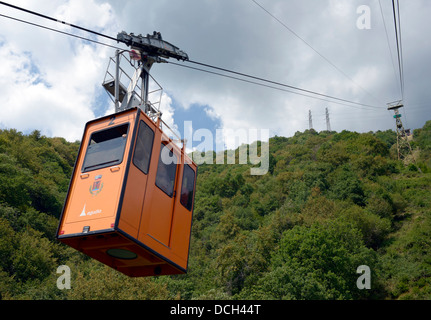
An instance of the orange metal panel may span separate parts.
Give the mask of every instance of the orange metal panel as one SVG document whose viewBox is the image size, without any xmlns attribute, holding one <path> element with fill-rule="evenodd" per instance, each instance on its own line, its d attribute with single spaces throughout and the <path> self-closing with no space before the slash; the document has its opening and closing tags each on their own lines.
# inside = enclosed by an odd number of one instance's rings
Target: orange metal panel
<svg viewBox="0 0 431 320">
<path fill-rule="evenodd" d="M 181 169 L 179 175 L 180 179 L 178 179 L 177 184 L 177 196 L 175 200 L 175 206 L 173 214 L 171 236 L 171 245 L 172 253 L 176 258 L 172 260 L 178 261 L 176 262 L 185 268 L 187 268 L 189 250 L 191 230 L 192 224 L 192 220 L 193 206 L 190 211 L 183 206 L 180 202 L 180 196 L 182 183 L 182 179 L 184 171 L 184 164 L 185 162 L 184 157 L 188 157 L 183 152 L 182 156 L 183 158 L 180 167 Z M 191 161 L 187 161 L 195 173 L 195 181 L 196 179 L 196 165 L 192 164 Z"/>
<path fill-rule="evenodd" d="M 139 226 L 141 221 L 144 202 L 146 197 L 148 176 L 153 168 L 149 165 L 149 172 L 146 174 L 136 167 L 132 160 L 134 156 L 134 153 L 130 160 L 130 164 L 126 187 L 124 195 L 118 227 L 131 236 L 138 239 Z M 157 130 L 155 123 L 148 119 L 145 114 L 141 112 L 139 119 L 140 121 L 144 121 L 153 132 Z M 154 155 L 152 151 L 150 155 Z M 153 142 L 153 149 L 154 147 L 154 140 Z"/>
<path fill-rule="evenodd" d="M 141 220 L 139 226 L 138 240 L 143 243 L 147 244 L 145 240 L 148 238 L 149 227 L 149 221 L 151 217 L 151 211 L 150 211 L 153 194 L 156 187 L 155 183 L 158 161 L 158 156 L 160 153 L 160 143 L 158 143 L 161 139 L 161 132 L 156 126 L 155 131 L 155 135 L 152 153 L 152 156 L 150 162 L 150 170 L 147 177 L 147 183 L 148 187 L 145 194 L 145 201 L 141 210 Z"/>
<path fill-rule="evenodd" d="M 125 192 L 121 209 L 120 218 L 118 224 L 119 228 L 134 238 L 138 238 L 139 225 L 141 218 L 142 208 L 144 200 L 147 183 L 147 176 L 131 164 L 129 171 Z"/>
<path fill-rule="evenodd" d="M 92 133 L 110 126 L 119 125 L 129 123 L 128 136 L 133 132 L 134 120 L 136 116 L 136 112 L 128 112 L 116 116 L 115 119 L 107 118 L 89 123 L 86 128 L 82 145 L 77 161 L 62 216 L 62 220 L 60 228 L 62 235 L 82 233 L 84 227 L 89 227 L 89 231 L 102 230 L 112 228 L 118 209 L 118 202 L 120 194 L 130 146 L 130 140 L 128 137 L 124 153 L 123 160 L 120 164 L 92 171 L 82 172 L 82 168 L 87 147 Z"/>
<path fill-rule="evenodd" d="M 89 122 L 86 126 L 67 197 L 59 225 L 57 236 L 59 240 L 101 262 L 130 276 L 147 276 L 185 273 L 187 269 L 192 218 L 192 211 L 187 210 L 180 202 L 181 183 L 185 158 L 184 150 L 172 144 L 174 153 L 183 161 L 177 165 L 175 188 L 174 194 L 170 197 L 155 185 L 161 144 L 166 138 L 160 128 L 139 109 L 134 108 L 114 115 Z M 129 122 L 127 137 L 122 163 L 86 172 L 82 169 L 87 148 L 92 133 Z M 154 132 L 154 140 L 149 167 L 147 174 L 138 169 L 132 161 L 134 152 L 139 121 L 144 121 Z M 120 257 L 112 252 L 122 252 L 127 255 Z M 191 166 L 196 173 L 196 165 L 192 162 Z"/>
</svg>

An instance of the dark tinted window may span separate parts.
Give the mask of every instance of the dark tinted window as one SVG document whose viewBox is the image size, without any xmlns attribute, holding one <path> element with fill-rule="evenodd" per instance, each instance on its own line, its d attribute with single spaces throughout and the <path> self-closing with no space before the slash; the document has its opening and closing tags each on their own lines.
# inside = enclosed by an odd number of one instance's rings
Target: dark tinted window
<svg viewBox="0 0 431 320">
<path fill-rule="evenodd" d="M 177 159 L 172 150 L 170 150 L 167 146 L 162 143 L 161 146 L 161 150 L 158 165 L 156 179 L 156 185 L 168 195 L 172 198 L 174 189 L 176 172 L 177 164 Z"/>
<path fill-rule="evenodd" d="M 104 167 L 116 165 L 122 162 L 125 147 L 127 139 L 127 135 L 129 124 L 126 124 L 103 130 L 93 133 L 90 138 L 90 142 L 87 148 L 82 171 L 84 172 L 99 169 Z"/>
<path fill-rule="evenodd" d="M 181 195 L 180 200 L 181 204 L 187 208 L 189 210 L 191 210 L 193 205 L 194 183 L 195 185 L 195 173 L 193 169 L 188 165 L 184 165 L 184 171 L 181 190 Z"/>
<path fill-rule="evenodd" d="M 146 174 L 148 173 L 150 160 L 154 137 L 154 133 L 150 127 L 142 120 L 139 127 L 138 137 L 136 143 L 135 151 L 133 161 L 136 167 L 137 167 Z"/>
</svg>

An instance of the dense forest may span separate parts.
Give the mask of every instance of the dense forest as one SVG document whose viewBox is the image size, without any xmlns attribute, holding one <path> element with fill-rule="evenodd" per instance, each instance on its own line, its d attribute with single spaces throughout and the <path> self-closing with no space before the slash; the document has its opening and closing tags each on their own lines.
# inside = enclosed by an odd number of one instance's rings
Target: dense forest
<svg viewBox="0 0 431 320">
<path fill-rule="evenodd" d="M 417 162 L 405 165 L 396 157 L 396 134 L 392 131 L 361 133 L 345 131 L 338 133 L 309 130 L 296 133 L 292 138 L 274 137 L 269 140 L 269 173 L 259 176 L 250 175 L 251 164 L 205 164 L 199 165 L 189 262 L 189 272 L 183 275 L 142 278 L 130 278 L 56 241 L 55 234 L 79 145 L 60 138 L 47 138 L 38 131 L 25 135 L 15 130 L 0 130 L 0 298 L 5 299 L 318 299 L 431 299 L 431 120 L 423 128 L 415 130 L 412 144 Z M 62 264 L 71 268 L 71 289 L 57 289 L 57 268 Z M 371 288 L 359 290 L 357 267 L 367 265 L 371 271 Z"/>
</svg>

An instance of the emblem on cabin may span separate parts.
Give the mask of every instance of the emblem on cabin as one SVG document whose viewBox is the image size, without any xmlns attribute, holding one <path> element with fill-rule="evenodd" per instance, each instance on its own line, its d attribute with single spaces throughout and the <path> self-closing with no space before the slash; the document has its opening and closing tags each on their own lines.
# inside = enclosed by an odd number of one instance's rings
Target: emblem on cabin
<svg viewBox="0 0 431 320">
<path fill-rule="evenodd" d="M 97 175 L 92 185 L 89 190 L 92 195 L 95 196 L 101 192 L 103 188 L 102 175 Z"/>
</svg>

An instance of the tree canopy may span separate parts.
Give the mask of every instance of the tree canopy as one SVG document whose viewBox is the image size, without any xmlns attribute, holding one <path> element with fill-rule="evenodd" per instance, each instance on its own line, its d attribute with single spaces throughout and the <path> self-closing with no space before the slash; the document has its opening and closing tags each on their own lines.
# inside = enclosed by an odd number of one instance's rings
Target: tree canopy
<svg viewBox="0 0 431 320">
<path fill-rule="evenodd" d="M 80 142 L 71 143 L 61 138 L 48 138 L 35 131 L 27 136 L 15 130 L 0 130 L 0 298 L 5 299 L 431 299 L 431 120 L 423 128 L 415 130 L 413 144 L 417 163 L 406 166 L 395 158 L 396 134 L 391 130 L 373 133 L 304 131 L 289 138 L 275 136 L 269 140 L 270 172 L 261 176 L 250 175 L 251 164 L 199 164 L 188 272 L 184 275 L 143 278 L 129 278 L 55 240 L 55 234 Z M 57 277 L 56 268 L 65 264 L 71 268 L 71 289 L 59 290 L 56 286 Z M 371 271 L 371 289 L 359 289 L 356 282 L 359 276 L 357 267 L 367 265 Z"/>
</svg>

